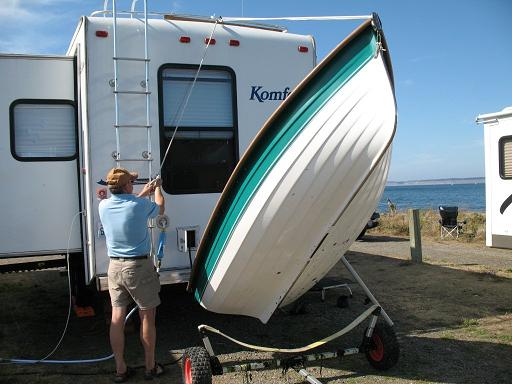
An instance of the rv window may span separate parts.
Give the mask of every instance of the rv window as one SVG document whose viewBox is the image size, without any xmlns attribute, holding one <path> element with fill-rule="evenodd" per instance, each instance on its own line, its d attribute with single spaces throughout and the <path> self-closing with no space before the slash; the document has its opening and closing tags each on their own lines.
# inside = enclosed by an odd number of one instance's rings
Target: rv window
<svg viewBox="0 0 512 384">
<path fill-rule="evenodd" d="M 222 191 L 237 162 L 236 117 L 234 75 L 231 70 L 222 68 L 203 67 L 194 84 L 197 68 L 178 66 L 167 66 L 160 72 L 161 122 L 160 142 L 161 160 L 163 160 L 170 141 L 173 140 L 165 162 L 162 168 L 163 189 L 167 192 L 173 194 L 211 193 Z"/>
<path fill-rule="evenodd" d="M 11 152 L 16 159 L 24 161 L 33 161 L 66 160 L 73 159 L 76 154 L 76 135 L 75 112 L 73 103 L 68 101 L 24 100 L 19 100 L 12 103 L 10 109 L 11 131 Z"/>
<path fill-rule="evenodd" d="M 507 136 L 501 138 L 499 142 L 500 170 L 500 174 L 501 178 L 506 179 L 512 179 L 512 136 Z"/>
</svg>

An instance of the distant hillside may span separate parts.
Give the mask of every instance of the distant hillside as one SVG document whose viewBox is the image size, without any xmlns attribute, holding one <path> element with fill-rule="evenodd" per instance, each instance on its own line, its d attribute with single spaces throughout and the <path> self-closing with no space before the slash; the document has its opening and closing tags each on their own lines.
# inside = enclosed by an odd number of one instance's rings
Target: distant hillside
<svg viewBox="0 0 512 384">
<path fill-rule="evenodd" d="M 439 179 L 418 180 L 398 181 L 388 181 L 386 186 L 402 186 L 421 185 L 425 185 L 454 184 L 481 184 L 485 183 L 485 179 L 482 177 L 473 177 L 471 178 L 461 178 Z"/>
</svg>

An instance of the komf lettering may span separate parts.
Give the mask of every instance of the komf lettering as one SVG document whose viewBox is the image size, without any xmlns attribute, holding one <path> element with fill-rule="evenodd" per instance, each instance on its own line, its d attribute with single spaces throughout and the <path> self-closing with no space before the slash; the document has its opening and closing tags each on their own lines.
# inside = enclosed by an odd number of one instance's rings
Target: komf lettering
<svg viewBox="0 0 512 384">
<path fill-rule="evenodd" d="M 259 102 L 263 102 L 269 100 L 284 100 L 290 93 L 290 87 L 286 87 L 283 91 L 272 91 L 262 90 L 264 86 L 251 86 L 251 93 L 250 100 L 256 100 Z"/>
</svg>

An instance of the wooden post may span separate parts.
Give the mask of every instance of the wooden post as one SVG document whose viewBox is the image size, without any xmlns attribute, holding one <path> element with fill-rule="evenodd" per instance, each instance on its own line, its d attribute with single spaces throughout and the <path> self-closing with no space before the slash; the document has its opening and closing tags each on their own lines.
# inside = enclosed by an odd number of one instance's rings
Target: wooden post
<svg viewBox="0 0 512 384">
<path fill-rule="evenodd" d="M 422 263 L 422 256 L 421 233 L 420 226 L 419 209 L 409 209 L 409 224 L 410 244 L 410 248 L 411 258 L 412 262 L 417 263 Z"/>
</svg>

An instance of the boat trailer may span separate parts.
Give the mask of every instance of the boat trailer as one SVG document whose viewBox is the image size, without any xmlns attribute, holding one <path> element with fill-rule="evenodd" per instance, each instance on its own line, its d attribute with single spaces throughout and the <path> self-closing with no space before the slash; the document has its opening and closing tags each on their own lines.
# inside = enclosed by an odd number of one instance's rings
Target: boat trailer
<svg viewBox="0 0 512 384">
<path fill-rule="evenodd" d="M 281 368 L 285 372 L 293 370 L 303 377 L 308 383 L 321 384 L 321 382 L 306 370 L 306 363 L 311 362 L 339 358 L 360 353 L 365 355 L 371 366 L 378 370 L 388 370 L 397 363 L 399 356 L 399 345 L 393 327 L 393 323 L 353 268 L 343 255 L 341 259 L 345 266 L 363 289 L 367 297 L 367 301 L 374 303 L 349 324 L 339 331 L 325 338 L 300 348 L 284 349 L 252 345 L 235 339 L 208 325 L 201 325 L 197 328 L 201 335 L 204 346 L 198 346 L 185 349 L 182 356 L 182 376 L 184 384 L 211 384 L 213 376 L 222 375 L 228 373 L 241 372 L 249 375 L 252 371 Z M 233 365 L 223 365 L 216 356 L 207 333 L 216 334 L 246 348 L 258 351 L 291 354 L 291 357 L 282 359 L 270 359 L 262 361 Z M 358 347 L 353 347 L 330 352 L 322 352 L 310 354 L 303 354 L 306 352 L 321 346 L 338 338 L 352 330 L 370 317 L 369 324 L 364 333 L 361 343 Z M 378 322 L 379 315 L 383 317 L 384 322 Z"/>
</svg>

